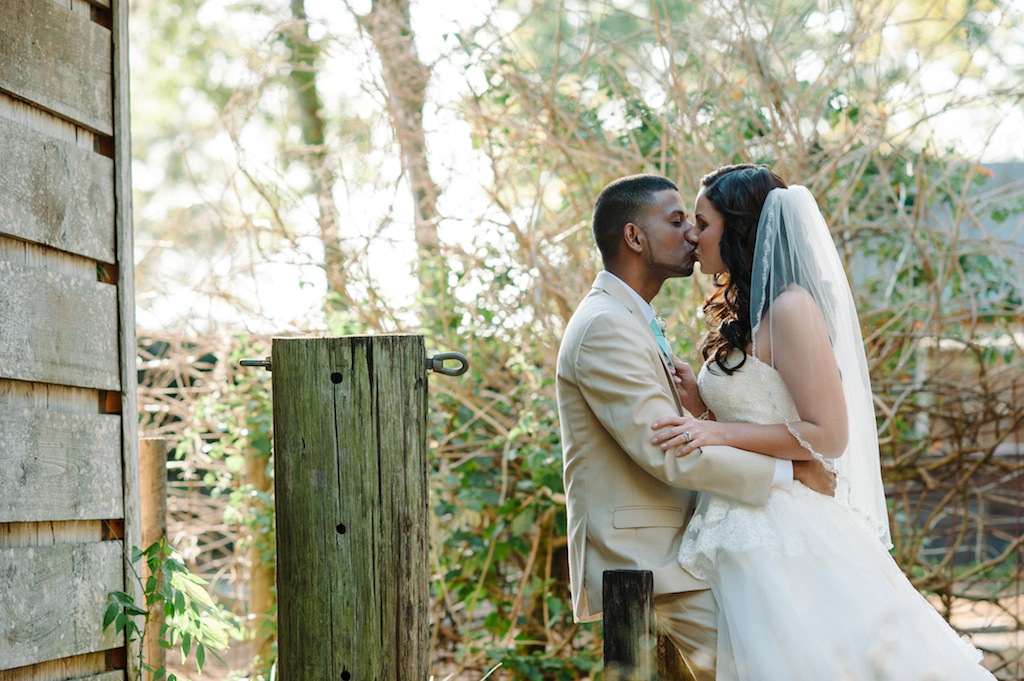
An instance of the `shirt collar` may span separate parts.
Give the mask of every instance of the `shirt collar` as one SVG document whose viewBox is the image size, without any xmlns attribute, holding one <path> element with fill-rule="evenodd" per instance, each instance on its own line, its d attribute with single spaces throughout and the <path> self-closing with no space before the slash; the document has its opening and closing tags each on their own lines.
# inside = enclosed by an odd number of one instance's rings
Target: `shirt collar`
<svg viewBox="0 0 1024 681">
<path fill-rule="evenodd" d="M 652 306 L 637 293 L 636 291 L 620 278 L 612 273 L 605 270 L 609 275 L 613 277 L 623 285 L 630 294 L 643 314 L 646 322 L 649 324 L 655 319 L 655 312 Z"/>
</svg>

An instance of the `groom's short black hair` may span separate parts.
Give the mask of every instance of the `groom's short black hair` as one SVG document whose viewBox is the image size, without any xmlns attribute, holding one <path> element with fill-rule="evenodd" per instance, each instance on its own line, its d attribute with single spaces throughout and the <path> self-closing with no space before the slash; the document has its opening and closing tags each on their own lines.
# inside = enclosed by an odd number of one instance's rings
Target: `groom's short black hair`
<svg viewBox="0 0 1024 681">
<path fill-rule="evenodd" d="M 678 191 L 677 185 L 672 181 L 662 176 L 650 174 L 638 174 L 617 179 L 606 186 L 598 196 L 593 213 L 593 230 L 596 243 L 606 266 L 614 259 L 618 252 L 622 236 L 622 229 L 627 223 L 636 222 L 642 212 L 655 201 L 654 196 L 657 192 L 668 190 Z"/>
</svg>

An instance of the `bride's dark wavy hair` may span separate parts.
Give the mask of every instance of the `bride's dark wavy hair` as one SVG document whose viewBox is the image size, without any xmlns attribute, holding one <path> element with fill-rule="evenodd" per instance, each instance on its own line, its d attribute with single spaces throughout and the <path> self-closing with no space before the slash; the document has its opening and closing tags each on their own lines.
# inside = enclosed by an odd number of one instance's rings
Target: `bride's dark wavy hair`
<svg viewBox="0 0 1024 681">
<path fill-rule="evenodd" d="M 753 258 L 760 215 L 768 194 L 772 189 L 788 187 L 786 182 L 765 165 L 739 164 L 720 167 L 702 178 L 701 185 L 707 198 L 724 219 L 723 233 L 720 242 L 720 251 L 727 273 L 715 276 L 716 289 L 706 298 L 703 307 L 706 318 L 714 328 L 701 340 L 700 347 L 705 360 L 713 356 L 717 365 L 729 375 L 745 364 L 747 348 L 751 346 L 750 298 Z M 741 361 L 730 368 L 725 360 L 734 348 L 744 352 Z"/>
</svg>

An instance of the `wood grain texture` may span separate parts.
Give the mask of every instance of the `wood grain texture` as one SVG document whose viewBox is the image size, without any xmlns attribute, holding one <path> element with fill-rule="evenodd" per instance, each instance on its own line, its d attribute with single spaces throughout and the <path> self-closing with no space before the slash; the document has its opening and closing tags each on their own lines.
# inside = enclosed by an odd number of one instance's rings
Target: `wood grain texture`
<svg viewBox="0 0 1024 681">
<path fill-rule="evenodd" d="M 73 123 L 18 99 L 0 90 L 0 118 L 41 133 L 49 137 L 73 144 L 80 148 L 93 152 L 96 147 L 97 133 L 78 126 Z"/>
<path fill-rule="evenodd" d="M 378 679 L 422 679 L 429 671 L 426 455 L 426 377 L 422 336 L 378 336 L 316 339 L 275 339 L 272 350 L 275 436 L 275 475 L 278 550 L 279 660 L 281 678 Z"/>
<path fill-rule="evenodd" d="M 102 620 L 110 590 L 123 590 L 122 548 L 120 542 L 102 542 L 0 550 L 0 639 L 0 669 L 8 669 L 84 653 L 110 649 L 123 644 L 123 637 L 114 635 L 113 630 L 103 631 Z"/>
<path fill-rule="evenodd" d="M 118 338 L 119 318 L 117 292 L 114 286 L 15 265 L 0 260 L 0 361 L 0 377 L 117 391 L 121 384 Z"/>
<path fill-rule="evenodd" d="M 38 664 L 0 671 L 0 681 L 66 681 L 71 678 L 77 681 L 125 681 L 124 671 L 109 671 L 105 652 L 98 652 L 43 662 Z"/>
<path fill-rule="evenodd" d="M 29 523 L 0 523 L 0 549 L 27 547 L 51 546 L 65 544 L 78 544 L 102 541 L 107 538 L 105 529 L 107 522 L 92 520 L 90 521 L 44 521 Z"/>
<path fill-rule="evenodd" d="M 115 228 L 117 249 L 117 346 L 119 354 L 122 443 L 122 473 L 124 484 L 124 541 L 126 546 L 140 546 L 142 542 L 139 451 L 138 395 L 136 360 L 137 350 L 135 315 L 134 230 L 132 207 L 132 172 L 129 51 L 129 0 L 115 0 L 110 4 L 112 60 L 108 63 L 112 71 Z M 139 640 L 126 643 L 127 678 L 136 678 L 143 672 L 138 668 Z M 125 589 L 137 602 L 143 601 L 140 586 L 133 578 L 134 568 L 126 558 L 123 565 Z"/>
<path fill-rule="evenodd" d="M 167 538 L 167 459 L 168 449 L 166 440 L 157 438 L 143 438 L 139 440 L 140 502 L 141 548 L 146 549 L 158 540 Z M 150 614 L 145 626 L 144 655 L 148 665 L 156 668 L 166 666 L 166 651 L 160 644 L 160 630 L 165 621 L 165 614 L 162 604 L 156 603 L 149 608 Z M 145 561 L 141 561 L 142 577 L 145 582 L 151 574 Z"/>
<path fill-rule="evenodd" d="M 72 143 L 55 139 L 44 134 L 0 118 L 0 147 L 5 151 L 0 157 L 0 232 L 107 263 L 115 262 L 113 160 L 80 148 Z"/>
<path fill-rule="evenodd" d="M 11 408 L 0 405 L 0 523 L 61 520 L 112 519 L 123 517 L 123 493 L 121 479 L 121 416 L 96 414 L 90 415 L 63 413 L 27 408 Z"/>
<path fill-rule="evenodd" d="M 113 102 L 111 64 L 112 48 L 110 31 L 66 7 L 36 0 L 4 0 L 0 5 L 0 62 L 5 66 L 0 71 L 0 88 L 22 99 L 103 134 L 110 135 L 113 131 Z"/>
<path fill-rule="evenodd" d="M 167 473 L 168 447 L 167 440 L 160 438 L 142 438 L 139 442 L 140 498 L 141 548 L 146 548 L 156 541 L 167 536 Z"/>
<path fill-rule="evenodd" d="M 89 414 L 95 414 L 97 410 L 98 394 L 96 390 L 4 379 L 0 379 L 0 403 L 9 407 L 33 407 L 56 411 Z"/>
<path fill-rule="evenodd" d="M 606 678 L 610 681 L 654 681 L 657 677 L 657 639 L 653 598 L 653 573 L 648 570 L 606 570 L 603 574 L 604 636 L 604 665 Z"/>
<path fill-rule="evenodd" d="M 0 234 L 0 260 L 16 266 L 31 268 L 78 278 L 93 282 L 98 280 L 98 269 L 96 261 L 68 253 L 55 250 L 42 245 Z"/>
</svg>

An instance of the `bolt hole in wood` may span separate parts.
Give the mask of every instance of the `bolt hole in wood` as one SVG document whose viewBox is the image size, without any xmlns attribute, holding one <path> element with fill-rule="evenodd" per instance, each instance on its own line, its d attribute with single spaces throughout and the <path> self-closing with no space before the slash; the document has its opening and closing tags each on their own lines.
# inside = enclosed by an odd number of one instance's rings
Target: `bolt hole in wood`
<svg viewBox="0 0 1024 681">
<path fill-rule="evenodd" d="M 347 670 L 342 672 L 341 677 L 342 681 L 348 681 L 351 679 L 351 675 Z"/>
<path fill-rule="evenodd" d="M 339 535 L 340 534 L 345 534 L 347 530 L 346 526 L 342 523 L 341 523 L 337 525 L 336 529 Z"/>
<path fill-rule="evenodd" d="M 338 384 L 342 381 L 342 374 L 338 372 L 333 372 L 331 375 L 331 379 L 333 383 Z"/>
</svg>

